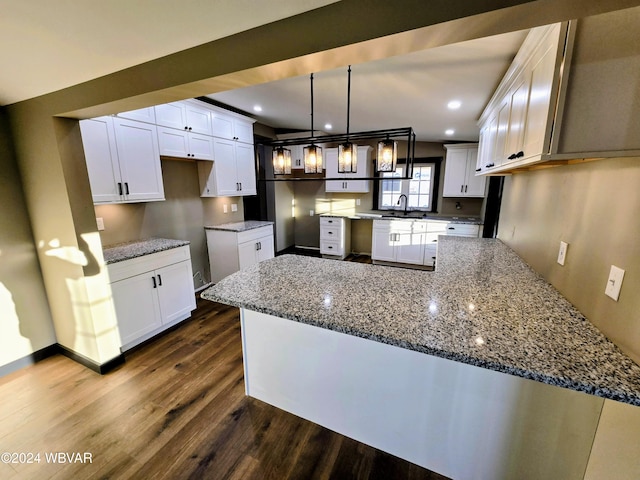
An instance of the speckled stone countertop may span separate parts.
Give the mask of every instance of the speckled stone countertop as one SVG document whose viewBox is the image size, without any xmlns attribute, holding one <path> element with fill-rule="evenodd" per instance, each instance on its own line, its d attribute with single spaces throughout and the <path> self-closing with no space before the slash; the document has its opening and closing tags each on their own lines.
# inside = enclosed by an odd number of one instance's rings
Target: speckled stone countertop
<svg viewBox="0 0 640 480">
<path fill-rule="evenodd" d="M 438 268 L 431 272 L 290 255 L 276 257 L 231 275 L 202 293 L 202 298 L 244 308 L 485 368 L 640 406 L 640 367 L 624 354 L 598 330 L 552 286 L 530 268 L 510 249 L 498 240 L 442 236 L 438 244 Z"/>
<path fill-rule="evenodd" d="M 215 230 L 220 230 L 237 232 L 241 232 L 261 227 L 273 225 L 273 222 L 267 221 L 262 221 L 251 220 L 247 221 L 237 222 L 210 226 L 205 226 L 204 229 Z"/>
<path fill-rule="evenodd" d="M 456 223 L 467 224 L 482 225 L 483 221 L 477 217 L 452 216 L 446 215 L 426 215 L 409 213 L 406 217 L 400 212 L 395 211 L 383 212 L 356 212 L 351 214 L 331 213 L 326 213 L 319 215 L 322 217 L 346 218 L 353 219 L 397 220 L 417 220 L 434 221 Z"/>
<path fill-rule="evenodd" d="M 179 247 L 191 244 L 188 241 L 158 238 L 149 239 L 113 245 L 104 247 L 103 252 L 106 265 L 162 251 Z"/>
</svg>

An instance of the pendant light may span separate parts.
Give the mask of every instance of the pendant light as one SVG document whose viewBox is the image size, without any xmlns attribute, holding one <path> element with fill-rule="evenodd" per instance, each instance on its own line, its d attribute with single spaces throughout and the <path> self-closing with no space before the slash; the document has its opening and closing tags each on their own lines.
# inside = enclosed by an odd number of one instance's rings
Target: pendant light
<svg viewBox="0 0 640 480">
<path fill-rule="evenodd" d="M 273 149 L 272 159 L 273 163 L 273 171 L 274 175 L 278 175 L 291 174 L 291 152 L 289 149 L 282 147 L 277 147 Z"/>
<path fill-rule="evenodd" d="M 323 169 L 323 164 L 322 147 L 315 145 L 313 140 L 314 134 L 314 117 L 313 77 L 314 79 L 313 72 L 310 76 L 311 96 L 311 137 L 312 141 L 311 145 L 304 147 L 303 151 L 304 163 L 304 173 L 322 173 Z"/>
<path fill-rule="evenodd" d="M 376 168 L 378 172 L 395 172 L 396 169 L 397 159 L 398 142 L 390 140 L 388 136 L 387 139 L 378 142 L 378 148 L 376 160 Z"/>
<path fill-rule="evenodd" d="M 347 140 L 339 145 L 338 154 L 338 173 L 356 173 L 357 169 L 357 146 L 349 141 L 349 129 L 350 107 L 351 72 L 351 67 L 349 64 L 348 71 L 347 107 L 347 116 L 346 139 Z"/>
</svg>

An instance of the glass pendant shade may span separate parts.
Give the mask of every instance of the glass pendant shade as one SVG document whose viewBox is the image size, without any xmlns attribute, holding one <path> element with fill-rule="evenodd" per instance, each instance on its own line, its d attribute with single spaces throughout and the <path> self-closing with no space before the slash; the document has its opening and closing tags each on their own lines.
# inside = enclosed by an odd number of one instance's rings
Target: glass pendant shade
<svg viewBox="0 0 640 480">
<path fill-rule="evenodd" d="M 377 171 L 380 172 L 395 172 L 396 168 L 398 144 L 397 141 L 392 141 L 388 139 L 378 142 L 378 149 L 376 161 Z"/>
<path fill-rule="evenodd" d="M 278 175 L 291 174 L 291 151 L 283 147 L 278 147 L 273 150 L 272 158 L 273 160 L 273 165 L 274 175 Z"/>
<path fill-rule="evenodd" d="M 356 145 L 348 141 L 339 145 L 338 156 L 338 173 L 357 173 L 357 145 Z"/>
<path fill-rule="evenodd" d="M 304 169 L 305 173 L 322 173 L 323 169 L 323 161 L 322 148 L 313 144 L 308 146 L 304 147 Z"/>
</svg>

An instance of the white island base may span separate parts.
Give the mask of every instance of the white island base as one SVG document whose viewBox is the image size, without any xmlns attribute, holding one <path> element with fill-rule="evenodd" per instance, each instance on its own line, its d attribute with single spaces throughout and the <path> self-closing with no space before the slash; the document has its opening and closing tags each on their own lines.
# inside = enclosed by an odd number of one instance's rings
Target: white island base
<svg viewBox="0 0 640 480">
<path fill-rule="evenodd" d="M 242 335 L 246 393 L 250 396 L 374 447 L 456 480 L 475 479 L 584 479 L 604 400 L 598 397 L 329 330 L 241 308 Z"/>
</svg>

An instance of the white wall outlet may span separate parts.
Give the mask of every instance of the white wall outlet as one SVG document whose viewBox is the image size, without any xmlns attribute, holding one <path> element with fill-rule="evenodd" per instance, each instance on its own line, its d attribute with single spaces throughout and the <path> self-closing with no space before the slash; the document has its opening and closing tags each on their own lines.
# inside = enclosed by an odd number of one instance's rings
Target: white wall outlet
<svg viewBox="0 0 640 480">
<path fill-rule="evenodd" d="M 606 295 L 617 301 L 620 293 L 622 282 L 624 277 L 625 271 L 618 267 L 612 264 L 605 292 Z"/>
<path fill-rule="evenodd" d="M 310 216 L 314 216 L 315 213 L 314 210 L 310 210 Z"/>
<path fill-rule="evenodd" d="M 360 206 L 361 205 L 361 201 L 358 197 L 358 199 L 356 199 L 356 206 Z"/>
<path fill-rule="evenodd" d="M 228 206 L 227 204 L 223 204 L 223 213 L 226 213 L 224 214 L 228 213 Z"/>
<path fill-rule="evenodd" d="M 235 204 L 231 204 L 231 211 L 233 212 L 237 212 L 238 208 L 237 204 L 233 203 Z"/>
<path fill-rule="evenodd" d="M 97 217 L 96 220 L 98 230 L 101 231 L 105 230 L 104 222 L 102 217 Z"/>
<path fill-rule="evenodd" d="M 557 259 L 557 263 L 561 265 L 564 265 L 568 247 L 568 243 L 561 241 L 558 255 Z"/>
</svg>

